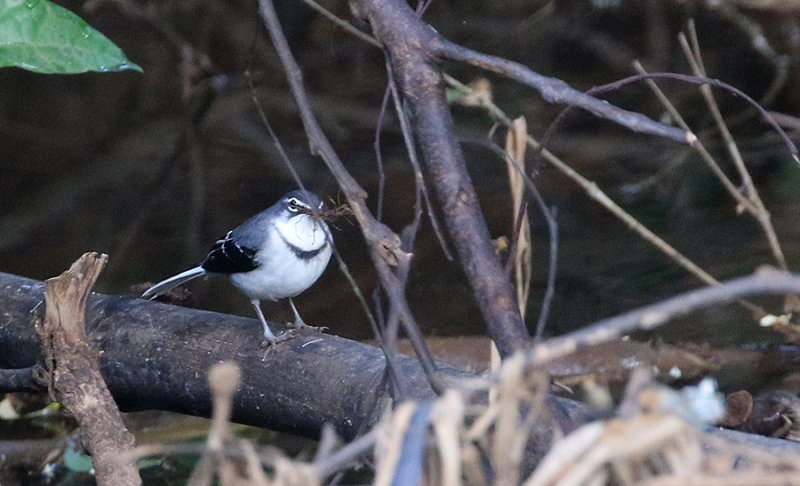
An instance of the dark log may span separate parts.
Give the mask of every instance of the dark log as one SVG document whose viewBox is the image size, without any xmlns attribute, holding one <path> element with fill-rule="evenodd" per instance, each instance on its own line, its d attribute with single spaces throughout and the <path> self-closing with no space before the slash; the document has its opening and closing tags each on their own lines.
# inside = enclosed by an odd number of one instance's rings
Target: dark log
<svg viewBox="0 0 800 486">
<path fill-rule="evenodd" d="M 242 384 L 234 398 L 233 421 L 316 438 L 325 422 L 330 423 L 344 438 L 351 439 L 358 430 L 375 422 L 390 400 L 383 388 L 384 356 L 378 348 L 327 334 L 306 334 L 282 343 L 267 352 L 260 347 L 261 327 L 258 320 L 178 307 L 139 299 L 93 294 L 87 305 L 87 332 L 101 350 L 101 371 L 118 405 L 125 411 L 152 409 L 166 410 L 209 417 L 211 405 L 206 373 L 211 364 L 226 360 L 235 361 L 242 369 Z M 33 324 L 41 314 L 44 286 L 41 282 L 0 272 L 0 368 L 24 368 L 43 362 L 39 339 Z M 401 355 L 396 361 L 411 397 L 433 399 L 434 395 L 417 361 Z M 440 363 L 444 378 L 451 383 L 470 375 Z M 558 421 L 569 422 L 565 403 L 559 403 L 551 412 Z"/>
</svg>

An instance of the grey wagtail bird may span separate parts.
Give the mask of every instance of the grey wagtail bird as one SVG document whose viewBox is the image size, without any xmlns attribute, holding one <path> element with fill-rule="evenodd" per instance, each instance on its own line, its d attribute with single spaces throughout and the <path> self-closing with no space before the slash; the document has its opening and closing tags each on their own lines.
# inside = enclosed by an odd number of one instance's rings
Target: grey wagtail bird
<svg viewBox="0 0 800 486">
<path fill-rule="evenodd" d="M 209 273 L 223 274 L 228 276 L 232 284 L 247 296 L 263 326 L 265 340 L 262 345 L 273 345 L 282 340 L 273 334 L 263 314 L 260 304 L 262 300 L 275 300 L 288 298 L 295 317 L 292 327 L 309 327 L 300 316 L 292 300 L 316 282 L 329 262 L 332 251 L 330 230 L 320 216 L 325 204 L 316 194 L 302 190 L 295 190 L 285 195 L 274 205 L 252 217 L 217 241 L 201 264 L 158 283 L 145 291 L 142 297 L 151 298 L 164 294 L 180 284 Z"/>
</svg>

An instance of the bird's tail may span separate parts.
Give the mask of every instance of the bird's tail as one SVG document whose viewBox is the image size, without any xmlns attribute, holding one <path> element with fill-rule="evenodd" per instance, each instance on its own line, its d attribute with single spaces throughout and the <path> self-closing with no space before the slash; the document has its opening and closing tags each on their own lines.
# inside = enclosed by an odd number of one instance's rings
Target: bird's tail
<svg viewBox="0 0 800 486">
<path fill-rule="evenodd" d="M 200 276 L 205 274 L 206 272 L 201 266 L 197 266 L 160 282 L 156 284 L 143 293 L 142 298 L 152 298 L 168 292 L 175 287 Z"/>
</svg>

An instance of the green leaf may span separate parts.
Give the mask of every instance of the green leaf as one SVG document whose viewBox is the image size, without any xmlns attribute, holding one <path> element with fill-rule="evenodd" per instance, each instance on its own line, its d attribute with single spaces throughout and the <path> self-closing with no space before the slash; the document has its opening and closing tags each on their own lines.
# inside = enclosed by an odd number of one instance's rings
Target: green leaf
<svg viewBox="0 0 800 486">
<path fill-rule="evenodd" d="M 98 31 L 94 29 L 79 17 L 67 10 L 46 0 L 0 0 L 0 67 L 13 66 L 41 73 L 79 73 L 89 71 L 117 71 L 131 69 L 141 72 L 141 68 L 128 60 L 120 49 Z"/>
</svg>

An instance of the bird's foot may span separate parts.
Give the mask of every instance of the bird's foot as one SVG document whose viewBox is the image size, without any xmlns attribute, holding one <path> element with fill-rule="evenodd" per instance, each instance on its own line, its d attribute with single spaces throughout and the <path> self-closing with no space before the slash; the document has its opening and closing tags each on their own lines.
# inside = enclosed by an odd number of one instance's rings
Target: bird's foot
<svg viewBox="0 0 800 486">
<path fill-rule="evenodd" d="M 290 340 L 293 338 L 297 337 L 297 334 L 291 330 L 288 330 L 277 336 L 265 336 L 265 339 L 260 343 L 260 347 L 265 348 L 273 348 L 279 343 Z"/>
<path fill-rule="evenodd" d="M 316 332 L 323 332 L 329 329 L 328 327 L 322 326 L 316 326 L 308 325 L 303 319 L 299 318 L 292 322 L 287 322 L 286 325 L 289 328 L 295 330 L 306 330 Z"/>
</svg>

